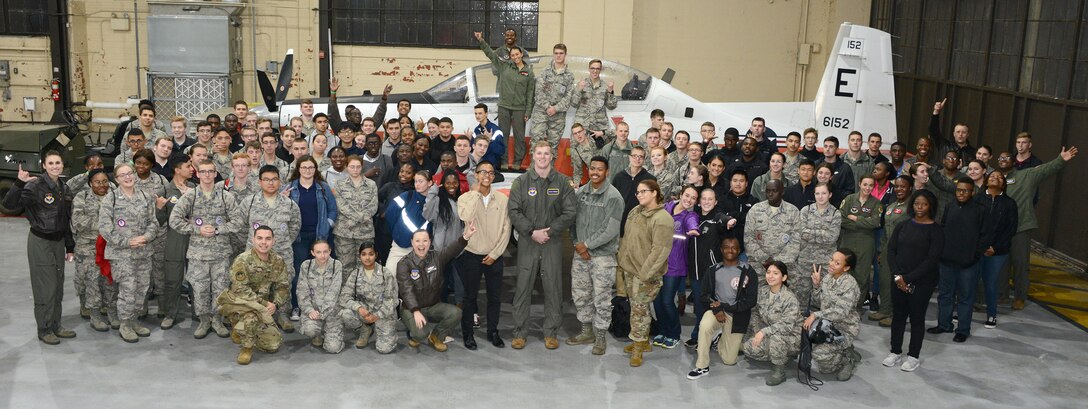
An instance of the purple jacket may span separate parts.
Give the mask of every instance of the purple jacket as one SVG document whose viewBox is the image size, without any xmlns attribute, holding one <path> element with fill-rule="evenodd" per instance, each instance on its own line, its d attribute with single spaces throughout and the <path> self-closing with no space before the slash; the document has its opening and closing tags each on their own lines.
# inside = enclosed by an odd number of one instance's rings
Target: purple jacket
<svg viewBox="0 0 1088 409">
<path fill-rule="evenodd" d="M 697 229 L 698 223 L 698 214 L 690 210 L 686 210 L 678 214 L 674 215 L 673 210 L 677 205 L 679 201 L 669 201 L 664 206 L 664 210 L 668 212 L 673 218 L 674 222 L 674 240 L 671 252 L 668 258 L 668 267 L 665 277 L 683 277 L 687 275 L 687 247 L 688 237 L 685 232 Z"/>
</svg>

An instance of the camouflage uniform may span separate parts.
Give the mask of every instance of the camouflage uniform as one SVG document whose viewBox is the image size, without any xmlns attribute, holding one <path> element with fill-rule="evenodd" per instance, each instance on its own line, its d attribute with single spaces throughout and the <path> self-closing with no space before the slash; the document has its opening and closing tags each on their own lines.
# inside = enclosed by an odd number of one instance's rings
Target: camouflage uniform
<svg viewBox="0 0 1088 409">
<path fill-rule="evenodd" d="M 842 219 L 839 210 L 829 203 L 826 209 L 821 212 L 815 203 L 805 206 L 799 213 L 799 220 L 800 248 L 796 266 L 790 266 L 791 270 L 790 288 L 797 298 L 801 306 L 802 310 L 808 306 L 811 300 L 812 290 L 811 272 L 814 264 L 822 267 L 822 271 L 826 271 L 827 264 L 836 250 Z"/>
<path fill-rule="evenodd" d="M 96 263 L 96 243 L 99 231 L 97 226 L 102 197 L 96 195 L 89 189 L 85 189 L 74 196 L 71 220 L 71 227 L 75 243 L 75 267 L 76 273 L 73 281 L 81 302 L 81 307 L 90 309 L 92 314 L 98 314 L 100 308 L 107 306 L 111 317 L 116 317 L 116 285 L 108 283 L 107 279 L 101 275 L 100 269 Z"/>
<path fill-rule="evenodd" d="M 765 336 L 758 347 L 754 347 L 751 342 L 745 342 L 743 346 L 744 356 L 757 361 L 765 361 L 769 360 L 775 365 L 784 365 L 799 352 L 802 320 L 800 307 L 797 299 L 789 287 L 783 285 L 777 295 L 771 292 L 770 286 L 760 286 L 758 297 L 758 308 L 753 311 L 749 327 L 755 332 L 762 331 Z M 799 281 L 803 281 L 809 277 L 801 275 Z M 793 284 L 792 278 L 789 282 Z"/>
<path fill-rule="evenodd" d="M 757 177 L 751 182 L 750 192 L 752 196 L 757 198 L 757 200 L 762 201 L 767 200 L 765 190 L 766 186 L 772 179 L 771 173 L 769 171 Z M 786 177 L 785 173 L 783 171 L 782 179 L 774 179 L 783 182 L 783 189 L 789 188 L 792 184 Z"/>
<path fill-rule="evenodd" d="M 872 265 L 876 244 L 874 232 L 881 227 L 881 215 L 883 211 L 883 203 L 870 195 L 865 203 L 859 202 L 859 193 L 853 193 L 846 197 L 839 208 L 842 215 L 840 245 L 853 251 L 857 257 L 857 266 L 849 272 L 855 279 L 863 295 L 868 294 L 871 281 Z M 857 216 L 857 221 L 848 219 L 849 214 Z"/>
<path fill-rule="evenodd" d="M 799 173 L 798 175 L 800 160 L 804 156 L 799 153 L 791 158 L 787 151 L 782 153 L 786 158 L 783 171 L 786 181 L 787 179 L 789 185 L 795 184 L 799 183 Z"/>
<path fill-rule="evenodd" d="M 906 201 L 902 202 L 895 201 L 889 204 L 884 213 L 884 233 L 881 237 L 880 243 L 879 262 L 879 282 L 880 286 L 879 291 L 881 301 L 879 312 L 889 317 L 893 314 L 891 301 L 892 297 L 892 275 L 890 266 L 887 259 L 888 251 L 888 241 L 897 226 L 903 222 L 910 219 Z"/>
<path fill-rule="evenodd" d="M 618 191 L 610 183 L 603 183 L 600 189 L 594 190 L 592 184 L 587 184 L 577 189 L 576 193 L 579 200 L 579 205 L 572 236 L 572 243 L 584 243 L 590 254 L 590 260 L 585 260 L 575 253 L 572 261 L 571 276 L 572 282 L 571 287 L 572 299 L 576 307 L 578 320 L 584 325 L 592 325 L 595 331 L 606 332 L 611 323 L 611 301 L 614 295 L 615 275 L 617 264 L 616 256 L 619 245 L 619 232 L 624 202 Z"/>
<path fill-rule="evenodd" d="M 609 171 L 608 180 L 612 181 L 617 174 L 625 169 L 629 169 L 629 164 L 631 149 L 634 145 L 629 141 L 625 146 L 621 147 L 613 140 L 598 150 L 598 155 L 608 158 L 609 166 Z"/>
<path fill-rule="evenodd" d="M 144 304 L 150 281 L 150 271 L 152 264 L 147 263 L 153 252 L 151 240 L 157 236 L 160 228 L 155 216 L 155 198 L 137 189 L 132 196 L 125 196 L 119 188 L 111 191 L 102 199 L 97 224 L 100 233 L 106 241 L 105 258 L 111 261 L 112 276 L 117 286 L 118 295 L 117 304 L 118 315 L 121 320 L 135 320 Z M 130 248 L 129 240 L 142 235 L 148 239 L 148 244 L 140 248 Z"/>
<path fill-rule="evenodd" d="M 872 158 L 864 150 L 860 152 L 857 160 L 851 159 L 849 152 L 840 155 L 846 164 L 850 166 L 854 179 L 852 182 L 854 187 L 853 191 L 857 193 L 858 187 L 858 183 L 863 175 L 871 175 L 875 164 Z"/>
<path fill-rule="evenodd" d="M 339 214 L 336 225 L 333 231 L 337 254 L 343 262 L 345 271 L 354 271 L 359 263 L 358 255 L 360 245 L 365 241 L 373 241 L 375 237 L 375 228 L 373 222 L 373 217 L 378 207 L 377 187 L 373 181 L 365 177 L 361 177 L 361 181 L 357 186 L 349 177 L 337 181 L 334 187 L 336 194 Z"/>
<path fill-rule="evenodd" d="M 232 155 L 229 151 L 225 154 L 221 154 L 214 152 L 210 152 L 208 158 L 213 162 L 220 177 L 224 179 L 230 178 L 232 174 Z"/>
<path fill-rule="evenodd" d="M 570 102 L 570 95 L 575 86 L 574 77 L 567 66 L 561 72 L 556 70 L 553 62 L 543 69 L 535 84 L 535 96 L 530 119 L 532 124 L 530 132 L 534 143 L 539 140 L 546 140 L 551 144 L 553 157 L 558 157 L 558 145 L 563 134 Z M 546 111 L 549 106 L 555 106 L 557 112 L 552 116 L 548 116 Z"/>
<path fill-rule="evenodd" d="M 343 347 L 343 323 L 341 319 L 341 309 L 339 301 L 343 280 L 343 264 L 332 258 L 323 269 L 317 265 L 316 260 L 311 259 L 301 263 L 297 291 L 299 297 L 300 319 L 299 333 L 309 337 L 324 337 L 322 346 L 327 353 L 339 353 Z M 313 310 L 320 313 L 320 318 L 316 320 L 310 319 L 309 315 Z"/>
<path fill-rule="evenodd" d="M 230 269 L 232 283 L 228 291 L 221 293 L 217 299 L 220 314 L 229 319 L 233 329 L 240 339 L 243 349 L 256 347 L 267 352 L 275 352 L 281 344 L 282 336 L 272 317 L 265 308 L 266 303 L 273 302 L 278 308 L 289 302 L 290 294 L 290 265 L 274 251 L 270 252 L 267 261 L 262 261 L 254 250 L 248 250 L 235 259 Z M 276 242 L 282 241 L 277 237 Z"/>
<path fill-rule="evenodd" d="M 786 263 L 788 267 L 795 264 L 800 251 L 801 240 L 798 240 L 796 227 L 799 219 L 799 212 L 796 207 L 787 202 L 782 201 L 777 209 L 770 205 L 768 201 L 763 201 L 752 206 L 747 215 L 744 233 L 744 243 L 747 255 L 757 272 L 761 273 L 765 271 L 763 264 L 769 258 Z M 760 284 L 765 286 L 765 281 L 761 276 Z"/>
<path fill-rule="evenodd" d="M 342 309 L 340 313 L 344 326 L 351 329 L 358 329 L 360 340 L 368 340 L 372 332 L 377 332 L 376 348 L 379 353 L 386 354 L 394 351 L 397 339 L 397 307 L 399 303 L 398 289 L 395 274 L 380 265 L 376 265 L 375 270 L 367 274 L 361 265 L 346 279 L 340 294 L 339 302 Z M 360 307 L 377 316 L 378 320 L 372 324 L 367 324 L 358 313 Z"/>
<path fill-rule="evenodd" d="M 588 167 L 593 156 L 597 155 L 597 149 L 595 143 L 587 137 L 586 143 L 578 143 L 573 140 L 569 150 L 571 160 L 572 174 L 571 180 L 575 183 L 575 186 L 581 186 L 583 178 L 583 166 Z"/>
<path fill-rule="evenodd" d="M 664 166 L 661 170 L 655 170 L 654 166 L 652 166 L 645 168 L 658 182 L 660 190 L 666 201 L 672 200 L 678 196 L 681 185 L 678 181 L 675 172 L 672 172 L 668 166 Z"/>
<path fill-rule="evenodd" d="M 148 237 L 149 241 L 147 246 L 153 250 L 150 257 L 152 263 L 150 273 L 150 288 L 153 289 L 155 294 L 161 295 L 164 282 L 165 262 L 165 252 L 166 220 L 158 220 L 160 227 L 155 237 Z M 136 189 L 145 193 L 151 200 L 153 205 L 157 197 L 166 197 L 166 187 L 170 182 L 164 177 L 155 173 L 151 173 L 147 179 L 142 179 L 136 178 Z M 141 313 L 146 313 L 146 302 Z"/>
<path fill-rule="evenodd" d="M 243 225 L 237 229 L 247 232 L 247 249 L 252 248 L 252 236 L 256 228 L 265 224 L 274 230 L 275 240 L 272 251 L 287 260 L 294 260 L 294 255 L 292 243 L 296 240 L 301 226 L 301 215 L 297 204 L 289 198 L 277 193 L 273 197 L 274 202 L 270 205 L 262 192 L 258 191 L 252 195 L 246 200 L 239 202 L 235 209 L 236 214 L 231 215 L 231 221 Z M 278 305 L 277 313 L 283 325 L 293 330 L 291 326 L 287 325 L 286 317 L 290 306 Z M 287 263 L 288 279 L 294 282 L 295 271 L 292 263 Z"/>
<path fill-rule="evenodd" d="M 607 110 L 616 109 L 618 100 L 614 93 L 608 91 L 606 83 L 601 79 L 595 84 L 586 77 L 584 89 L 579 90 L 576 83 L 571 94 L 571 105 L 577 108 L 574 121 L 583 125 L 587 130 L 587 135 L 592 137 L 592 131 L 603 131 L 605 141 L 609 142 L 615 139 L 615 133 L 611 126 Z"/>
<path fill-rule="evenodd" d="M 182 234 L 189 236 L 189 246 L 186 255 L 188 259 L 188 266 L 186 277 L 192 288 L 194 312 L 199 316 L 203 316 L 217 313 L 213 301 L 216 296 L 229 288 L 230 282 L 228 271 L 230 264 L 229 254 L 223 252 L 230 247 L 229 233 L 242 226 L 231 221 L 230 217 L 236 205 L 236 199 L 233 193 L 220 189 L 213 188 L 211 194 L 201 191 L 200 186 L 183 193 L 170 215 L 170 227 Z M 207 224 L 216 227 L 216 234 L 212 237 L 205 237 L 200 234 L 200 229 Z"/>
<path fill-rule="evenodd" d="M 254 175 L 249 177 L 244 185 L 238 183 L 236 178 L 225 179 L 216 183 L 216 188 L 225 190 L 233 193 L 237 204 L 249 199 L 249 195 L 261 193 L 258 176 Z M 244 226 L 240 229 L 234 229 L 229 235 L 231 247 L 231 255 L 229 259 L 232 260 L 240 254 L 246 249 L 247 232 Z"/>
<path fill-rule="evenodd" d="M 259 166 L 262 167 L 268 165 L 272 165 L 276 167 L 278 171 L 281 183 L 286 183 L 291 171 L 291 165 L 282 159 L 277 157 L 274 161 L 268 161 L 264 158 L 263 154 L 259 160 Z M 255 190 L 259 191 L 259 187 Z"/>
<path fill-rule="evenodd" d="M 860 297 L 860 290 L 854 278 L 849 274 L 843 273 L 837 279 L 830 274 L 826 274 L 822 279 L 819 286 L 814 289 L 814 301 L 819 303 L 822 309 L 812 313 L 818 318 L 824 318 L 831 321 L 836 329 L 840 331 L 845 339 L 841 342 L 828 343 L 813 345 L 812 354 L 812 360 L 821 373 L 833 373 L 838 371 L 845 365 L 845 361 L 852 359 L 850 355 L 853 348 L 853 342 L 859 332 L 859 315 L 856 307 Z"/>
</svg>

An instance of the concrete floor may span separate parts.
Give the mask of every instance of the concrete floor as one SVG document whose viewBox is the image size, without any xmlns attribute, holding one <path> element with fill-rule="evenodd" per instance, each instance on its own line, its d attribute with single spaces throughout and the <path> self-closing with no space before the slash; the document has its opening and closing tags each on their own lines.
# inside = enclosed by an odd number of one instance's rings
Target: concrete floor
<svg viewBox="0 0 1088 409">
<path fill-rule="evenodd" d="M 524 351 L 491 348 L 478 331 L 479 351 L 466 351 L 457 339 L 446 354 L 424 347 L 417 351 L 407 348 L 402 337 L 396 354 L 381 356 L 372 347 L 361 351 L 350 347 L 337 356 L 317 351 L 299 334 L 287 334 L 284 347 L 276 354 L 256 353 L 252 364 L 244 367 L 233 363 L 238 347 L 213 335 L 203 340 L 193 340 L 189 319 L 168 332 L 154 328 L 151 336 L 135 344 L 124 344 L 115 331 L 99 334 L 80 318 L 68 268 L 63 324 L 76 330 L 78 338 L 51 347 L 36 341 L 25 253 L 26 221 L 12 217 L 0 220 L 0 255 L 7 268 L 0 270 L 0 299 L 8 300 L 0 311 L 0 407 L 22 408 L 85 407 L 299 407 L 421 407 L 425 408 L 504 407 L 724 407 L 756 405 L 775 407 L 919 407 L 939 408 L 1048 407 L 1081 408 L 1088 399 L 1088 380 L 1084 376 L 1088 355 L 1084 353 L 1088 334 L 1034 305 L 1014 314 L 1002 309 L 998 329 L 987 330 L 977 321 L 974 335 L 966 344 L 953 344 L 950 335 L 927 337 L 922 354 L 923 366 L 914 374 L 884 367 L 878 362 L 887 354 L 888 331 L 865 320 L 857 346 L 864 359 L 853 379 L 845 383 L 833 381 L 834 375 L 821 375 L 827 383 L 817 393 L 791 379 L 774 389 L 763 384 L 768 365 L 743 361 L 732 368 L 713 362 L 710 376 L 691 382 L 684 377 L 694 361 L 693 353 L 682 347 L 649 353 L 643 368 L 630 368 L 620 348 L 625 344 L 610 338 L 608 353 L 602 357 L 591 355 L 589 347 L 563 347 L 553 352 L 544 349 L 539 330 L 542 312 L 536 299 L 530 343 Z M 565 306 L 563 337 L 579 328 L 569 301 Z M 504 305 L 500 328 L 509 344 L 509 305 Z M 684 316 L 685 334 L 690 331 L 691 312 Z M 513 287 L 512 269 L 508 269 L 506 289 Z"/>
</svg>

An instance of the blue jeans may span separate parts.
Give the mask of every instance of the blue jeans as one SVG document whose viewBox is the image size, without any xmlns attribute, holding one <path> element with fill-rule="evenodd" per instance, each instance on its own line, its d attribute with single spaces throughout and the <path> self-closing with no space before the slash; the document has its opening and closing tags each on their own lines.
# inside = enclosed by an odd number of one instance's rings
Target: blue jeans
<svg viewBox="0 0 1088 409">
<path fill-rule="evenodd" d="M 958 314 L 958 326 L 954 329 L 957 334 L 970 334 L 971 320 L 973 313 L 973 306 L 977 284 L 979 279 L 979 263 L 977 262 L 967 267 L 961 268 L 954 267 L 944 263 L 940 263 L 940 275 L 938 299 L 938 327 L 948 331 L 953 330 L 951 319 L 954 309 Z"/>
<path fill-rule="evenodd" d="M 1009 256 L 1007 253 L 1003 255 L 983 256 L 979 263 L 979 271 L 983 283 L 987 308 L 987 317 L 996 317 L 997 313 L 997 292 L 998 282 L 1003 268 Z"/>
<path fill-rule="evenodd" d="M 701 292 L 702 280 L 691 276 L 691 292 L 693 295 L 694 301 L 693 306 L 694 314 L 697 318 L 691 333 L 691 338 L 698 340 L 699 322 L 707 309 L 707 305 L 704 305 L 701 300 Z"/>
<path fill-rule="evenodd" d="M 296 293 L 298 277 L 300 268 L 303 261 L 313 258 L 310 249 L 316 239 L 316 231 L 305 231 L 303 230 L 299 232 L 298 239 L 292 243 L 293 257 L 293 263 L 295 274 L 291 280 L 291 304 L 292 308 L 298 308 L 298 301 Z"/>
<path fill-rule="evenodd" d="M 679 291 L 683 287 L 685 277 L 681 276 L 663 276 L 662 287 L 653 303 L 657 318 L 661 335 L 669 338 L 678 340 L 680 336 L 680 325 L 678 308 L 676 302 L 676 297 Z"/>
</svg>

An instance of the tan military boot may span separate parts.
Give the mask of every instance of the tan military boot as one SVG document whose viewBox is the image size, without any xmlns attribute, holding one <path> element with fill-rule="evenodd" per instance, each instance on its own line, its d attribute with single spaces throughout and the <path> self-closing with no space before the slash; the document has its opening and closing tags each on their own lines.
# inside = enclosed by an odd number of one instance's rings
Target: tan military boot
<svg viewBox="0 0 1088 409">
<path fill-rule="evenodd" d="M 218 337 L 222 338 L 226 338 L 230 335 L 230 331 L 226 328 L 219 316 L 213 316 L 211 320 L 211 327 Z"/>
<path fill-rule="evenodd" d="M 199 322 L 197 327 L 194 332 L 194 338 L 198 339 L 202 339 L 207 336 L 212 324 L 211 321 L 211 317 L 208 315 L 200 315 L 199 318 Z"/>
<path fill-rule="evenodd" d="M 573 337 L 569 338 L 565 341 L 567 345 L 581 345 L 586 344 L 593 343 L 595 339 L 592 326 L 589 324 L 582 324 L 582 328 L 580 333 Z"/>
<path fill-rule="evenodd" d="M 632 343 L 624 347 L 624 353 L 631 354 L 636 346 L 640 344 L 639 342 L 632 342 Z M 642 352 L 648 352 L 652 351 L 652 346 L 648 341 L 644 343 L 641 347 Z"/>
<path fill-rule="evenodd" d="M 524 348 L 526 343 L 526 339 L 523 337 L 516 337 L 512 340 L 511 344 L 511 348 L 519 350 Z"/>
<path fill-rule="evenodd" d="M 122 322 L 119 318 L 117 312 L 115 308 L 110 308 L 106 310 L 109 324 L 112 329 L 119 329 Z"/>
<path fill-rule="evenodd" d="M 544 342 L 546 348 L 550 350 L 553 350 L 559 348 L 559 343 L 557 338 L 555 337 L 545 337 Z"/>
<path fill-rule="evenodd" d="M 236 329 L 232 329 L 231 334 L 230 336 L 233 343 L 236 344 L 241 344 L 241 339 L 239 334 Z"/>
<path fill-rule="evenodd" d="M 635 346 L 632 350 L 630 359 L 629 363 L 631 367 L 640 367 L 643 362 L 643 353 L 649 349 L 643 345 L 648 343 L 648 341 L 640 341 L 635 343 Z"/>
<path fill-rule="evenodd" d="M 597 355 L 601 355 L 605 354 L 607 346 L 605 335 L 605 331 L 599 330 L 594 330 L 594 341 L 592 350 L 592 354 Z"/>
<path fill-rule="evenodd" d="M 104 320 L 101 315 L 95 314 L 90 314 L 90 320 L 91 326 L 95 331 L 104 332 L 108 331 L 110 328 L 109 324 Z"/>
<path fill-rule="evenodd" d="M 134 332 L 140 337 L 148 337 L 151 332 L 149 328 L 142 326 L 137 320 L 132 320 L 131 327 Z"/>
<path fill-rule="evenodd" d="M 120 323 L 119 334 L 120 336 L 125 342 L 132 343 L 138 342 L 139 338 L 135 331 L 132 329 L 132 320 L 125 320 Z"/>
<path fill-rule="evenodd" d="M 246 347 L 242 347 L 240 352 L 237 358 L 237 363 L 241 365 L 247 365 L 251 362 L 252 358 L 252 348 Z"/>
<path fill-rule="evenodd" d="M 311 345 L 315 347 L 319 348 L 323 345 L 324 341 L 322 337 L 320 336 L 316 336 L 311 339 Z"/>
<path fill-rule="evenodd" d="M 445 352 L 448 348 L 446 344 L 433 333 L 432 333 L 427 338 L 428 342 L 432 345 L 435 350 L 439 352 Z"/>
<path fill-rule="evenodd" d="M 355 347 L 358 349 L 363 349 L 368 345 L 372 330 L 370 326 L 364 324 L 358 331 L 358 337 L 355 343 Z"/>
<path fill-rule="evenodd" d="M 279 312 L 278 315 L 278 319 L 280 326 L 284 332 L 289 333 L 293 333 L 295 330 L 293 323 L 288 319 L 287 312 Z"/>
</svg>

